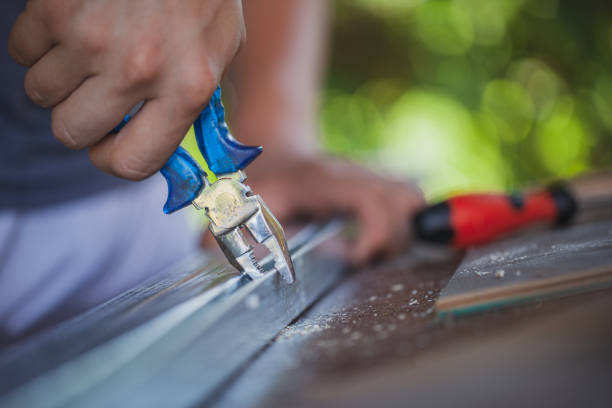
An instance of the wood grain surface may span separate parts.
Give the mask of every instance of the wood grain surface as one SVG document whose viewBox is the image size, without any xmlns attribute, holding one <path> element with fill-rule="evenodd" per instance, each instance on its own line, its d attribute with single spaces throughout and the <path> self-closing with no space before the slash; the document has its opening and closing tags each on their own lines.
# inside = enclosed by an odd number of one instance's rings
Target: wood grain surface
<svg viewBox="0 0 612 408">
<path fill-rule="evenodd" d="M 280 334 L 258 357 L 248 364 L 211 399 L 204 405 L 219 407 L 373 407 L 477 407 L 484 406 L 507 407 L 526 406 L 549 407 L 611 407 L 612 402 L 612 290 L 608 289 L 556 299 L 549 299 L 500 310 L 493 310 L 463 318 L 439 317 L 434 310 L 435 301 L 461 262 L 464 254 L 426 247 L 416 247 L 402 257 L 355 272 Z M 580 214 L 577 224 L 587 225 L 584 240 L 591 236 L 589 229 L 612 220 L 612 209 L 608 207 Z M 535 229 L 515 239 L 537 243 L 543 231 Z M 609 190 L 594 185 L 583 190 L 600 197 Z M 566 234 L 576 230 L 569 229 L 559 233 Z"/>
</svg>

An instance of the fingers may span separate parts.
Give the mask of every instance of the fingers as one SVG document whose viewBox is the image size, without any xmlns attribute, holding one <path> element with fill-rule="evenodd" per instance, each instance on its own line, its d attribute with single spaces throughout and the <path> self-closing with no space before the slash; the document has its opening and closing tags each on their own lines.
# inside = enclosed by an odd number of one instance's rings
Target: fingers
<svg viewBox="0 0 612 408">
<path fill-rule="evenodd" d="M 141 110 L 118 134 L 109 135 L 90 149 L 90 159 L 97 167 L 106 172 L 116 176 L 132 180 L 141 180 L 150 176 L 164 165 L 183 139 L 197 115 L 186 116 L 181 108 L 179 101 L 170 97 L 153 99 L 147 102 Z"/>
<path fill-rule="evenodd" d="M 94 76 L 82 83 L 68 98 L 53 109 L 52 116 L 52 128 L 54 136 L 68 147 L 74 149 L 81 149 L 93 145 L 102 139 L 117 126 L 132 107 L 142 100 L 143 96 L 136 93 L 122 93 L 111 80 L 101 76 Z"/>
<path fill-rule="evenodd" d="M 330 184 L 330 194 L 344 201 L 345 211 L 355 215 L 360 227 L 359 237 L 352 249 L 351 258 L 357 264 L 362 264 L 373 259 L 398 254 L 408 246 L 411 237 L 410 222 L 414 210 L 422 199 L 419 190 L 410 184 L 396 182 L 377 175 L 367 169 L 345 162 L 344 165 L 334 166 L 336 175 L 332 178 L 319 177 Z"/>
<path fill-rule="evenodd" d="M 11 32 L 9 43 L 10 54 L 20 63 L 30 68 L 26 77 L 25 89 L 31 99 L 43 107 L 52 107 L 52 130 L 57 139 L 70 148 L 77 149 L 91 147 L 90 156 L 97 166 L 112 174 L 134 180 L 145 178 L 160 168 L 176 148 L 191 124 L 208 101 L 220 78 L 236 51 L 244 31 L 240 1 L 207 1 L 205 6 L 198 0 L 186 0 L 180 3 L 142 0 L 126 1 L 28 0 L 25 12 L 20 15 Z M 139 101 L 148 101 L 143 110 L 117 135 L 107 136 Z"/>
<path fill-rule="evenodd" d="M 393 219 L 396 214 L 389 213 L 388 209 L 384 202 L 377 197 L 373 196 L 368 191 L 368 198 L 364 197 L 361 202 L 356 203 L 356 214 L 360 229 L 360 233 L 359 238 L 351 254 L 354 262 L 361 265 L 370 259 L 387 254 L 397 247 L 398 243 L 396 240 L 400 238 L 395 230 L 396 224 L 402 221 Z"/>
<path fill-rule="evenodd" d="M 43 107 L 48 108 L 55 106 L 67 97 L 86 79 L 90 72 L 86 58 L 83 58 L 81 54 L 72 52 L 66 47 L 57 46 L 53 48 L 31 67 L 26 76 L 25 81 L 25 91 L 33 102 Z"/>
<path fill-rule="evenodd" d="M 394 255 L 406 249 L 411 240 L 411 220 L 415 211 L 424 205 L 423 195 L 417 187 L 410 183 L 401 183 L 381 177 L 362 167 L 346 162 L 322 159 L 307 159 L 299 158 L 295 160 L 277 159 L 276 165 L 256 163 L 249 169 L 250 180 L 255 192 L 263 196 L 277 216 L 282 217 L 283 222 L 290 221 L 299 215 L 308 215 L 310 219 L 318 219 L 336 214 L 353 215 L 359 226 L 358 240 L 352 244 L 349 250 L 349 257 L 355 264 L 359 265 L 376 258 Z"/>
<path fill-rule="evenodd" d="M 411 239 L 410 221 L 415 207 L 414 203 L 419 201 L 417 190 L 375 175 L 356 166 L 351 166 L 350 176 L 345 174 L 334 182 L 335 186 L 330 186 L 330 193 L 342 200 L 343 211 L 354 215 L 359 226 L 359 235 L 350 252 L 351 260 L 358 265 L 377 259 L 395 255 L 406 249 Z"/>
<path fill-rule="evenodd" d="M 395 193 L 393 198 L 393 202 L 401 219 L 408 220 L 404 227 L 407 233 L 403 233 L 406 239 L 404 247 L 412 241 L 411 227 L 412 225 L 411 221 L 414 213 L 425 206 L 425 200 L 422 192 L 414 183 L 396 182 L 392 182 Z"/>
<path fill-rule="evenodd" d="M 27 67 L 31 66 L 45 54 L 54 46 L 54 42 L 47 27 L 43 22 L 39 15 L 39 7 L 33 6 L 31 1 L 25 11 L 21 13 L 13 27 L 10 34 L 8 45 L 9 52 L 12 58 L 19 64 Z"/>
</svg>

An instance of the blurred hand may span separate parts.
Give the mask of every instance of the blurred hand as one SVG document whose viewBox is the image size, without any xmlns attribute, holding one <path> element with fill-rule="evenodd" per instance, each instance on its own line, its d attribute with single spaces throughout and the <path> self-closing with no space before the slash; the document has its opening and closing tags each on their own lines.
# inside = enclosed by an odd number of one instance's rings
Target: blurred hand
<svg viewBox="0 0 612 408">
<path fill-rule="evenodd" d="M 89 147 L 91 160 L 100 169 L 120 177 L 136 180 L 146 178 L 161 168 L 177 147 L 197 116 L 205 106 L 228 65 L 237 51 L 244 34 L 244 25 L 241 0 L 183 0 L 179 1 L 149 0 L 30 0 L 12 29 L 9 44 L 10 53 L 17 62 L 29 68 L 25 82 L 26 92 L 33 101 L 43 107 L 52 108 L 52 126 L 55 137 L 74 150 Z M 146 104 L 137 116 L 119 134 L 107 136 L 130 109 L 144 99 Z"/>
<path fill-rule="evenodd" d="M 287 224 L 301 217 L 325 219 L 335 215 L 347 215 L 354 216 L 360 227 L 360 233 L 356 243 L 350 247 L 350 259 L 357 264 L 362 264 L 375 257 L 390 256 L 398 253 L 408 245 L 411 238 L 410 221 L 414 212 L 425 204 L 421 191 L 413 184 L 399 182 L 381 177 L 362 167 L 345 161 L 322 157 L 317 158 L 287 157 L 272 159 L 264 156 L 247 169 L 248 183 L 256 194 L 260 194 L 281 223 Z"/>
</svg>

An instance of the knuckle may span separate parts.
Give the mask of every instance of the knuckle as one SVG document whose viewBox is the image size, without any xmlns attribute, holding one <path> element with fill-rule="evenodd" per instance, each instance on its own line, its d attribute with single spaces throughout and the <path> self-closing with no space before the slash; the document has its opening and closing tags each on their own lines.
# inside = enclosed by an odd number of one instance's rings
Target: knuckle
<svg viewBox="0 0 612 408">
<path fill-rule="evenodd" d="M 79 40 L 84 51 L 92 55 L 98 55 L 107 51 L 112 46 L 112 35 L 113 25 L 102 19 L 85 18 L 78 33 Z"/>
<path fill-rule="evenodd" d="M 140 85 L 150 83 L 157 79 L 161 73 L 163 65 L 163 60 L 161 46 L 159 41 L 154 38 L 140 45 L 127 55 L 125 59 L 123 77 L 125 82 L 125 86 L 129 88 Z"/>
<path fill-rule="evenodd" d="M 182 99 L 184 107 L 191 111 L 199 111 L 207 104 L 216 87 L 217 81 L 215 76 L 212 71 L 204 66 L 199 69 L 186 72 L 182 77 L 178 87 L 178 90 Z"/>
<path fill-rule="evenodd" d="M 132 154 L 127 154 L 120 150 L 115 150 L 113 154 L 111 154 L 109 166 L 112 173 L 119 177 L 134 181 L 141 181 L 153 175 L 157 169 L 156 169 L 149 163 Z"/>
</svg>

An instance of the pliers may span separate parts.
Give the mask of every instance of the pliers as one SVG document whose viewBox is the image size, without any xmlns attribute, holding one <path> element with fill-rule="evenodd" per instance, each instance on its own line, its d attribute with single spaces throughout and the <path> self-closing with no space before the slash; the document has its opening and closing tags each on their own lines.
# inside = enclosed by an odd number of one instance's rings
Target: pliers
<svg viewBox="0 0 612 408">
<path fill-rule="evenodd" d="M 209 228 L 229 262 L 235 267 L 253 279 L 261 278 L 265 273 L 245 237 L 242 229 L 246 229 L 257 243 L 265 245 L 273 257 L 275 270 L 279 272 L 286 282 L 291 283 L 295 282 L 295 274 L 283 228 L 261 198 L 253 194 L 249 186 L 245 185 L 246 175 L 244 170 L 262 151 L 262 147 L 243 146 L 232 137 L 225 120 L 225 111 L 221 101 L 221 90 L 218 86 L 209 103 L 194 123 L 194 128 L 198 147 L 210 171 L 214 176 L 209 177 L 185 149 L 179 146 L 160 171 L 167 181 L 168 187 L 168 198 L 162 210 L 168 215 L 191 204 L 199 210 L 203 210 L 209 221 Z M 131 112 L 114 131 L 119 131 L 130 119 L 135 112 Z"/>
</svg>

